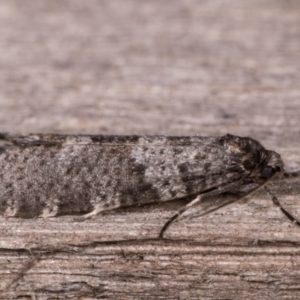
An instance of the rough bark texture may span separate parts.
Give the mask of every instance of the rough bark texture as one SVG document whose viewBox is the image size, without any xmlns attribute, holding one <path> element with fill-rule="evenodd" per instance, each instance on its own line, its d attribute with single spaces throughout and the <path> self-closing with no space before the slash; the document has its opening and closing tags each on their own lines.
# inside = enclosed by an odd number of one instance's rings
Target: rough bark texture
<svg viewBox="0 0 300 300">
<path fill-rule="evenodd" d="M 227 133 L 251 136 L 282 155 L 287 170 L 300 170 L 300 88 L 299 84 L 300 68 L 300 2 L 296 0 L 282 1 L 278 0 L 142 1 L 138 0 L 90 1 L 0 0 L 0 132 L 20 132 L 110 134 L 219 135 Z M 300 228 L 290 223 L 262 191 L 250 198 L 201 218 L 197 218 L 197 206 L 171 227 L 163 241 L 155 239 L 165 221 L 183 205 L 182 201 L 122 209 L 108 212 L 84 222 L 74 222 L 72 217 L 27 220 L 0 217 L 0 299 L 233 299 L 298 299 L 300 295 Z M 287 209 L 300 219 L 300 191 L 299 178 L 276 181 L 269 186 Z"/>
</svg>

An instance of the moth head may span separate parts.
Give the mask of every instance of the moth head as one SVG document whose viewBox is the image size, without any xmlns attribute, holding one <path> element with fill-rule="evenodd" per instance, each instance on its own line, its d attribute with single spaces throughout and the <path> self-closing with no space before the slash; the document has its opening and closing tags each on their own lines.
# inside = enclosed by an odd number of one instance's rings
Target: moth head
<svg viewBox="0 0 300 300">
<path fill-rule="evenodd" d="M 255 182 L 261 182 L 266 180 L 270 178 L 274 175 L 280 173 L 284 170 L 284 166 L 280 156 L 279 154 L 273 151 L 265 150 L 265 149 L 260 151 L 259 155 L 259 159 L 256 164 L 252 171 L 250 171 L 249 178 L 250 178 Z"/>
<path fill-rule="evenodd" d="M 267 151 L 266 150 L 267 154 L 265 158 L 262 162 L 260 170 L 261 170 L 261 178 L 266 179 L 270 178 L 272 176 L 276 173 L 278 173 L 282 172 L 284 168 L 283 163 L 279 154 L 273 151 Z"/>
<path fill-rule="evenodd" d="M 246 177 L 248 181 L 255 182 L 261 182 L 266 180 L 273 176 L 276 173 L 280 173 L 284 168 L 283 163 L 279 154 L 273 151 L 266 150 L 259 142 L 251 138 L 245 137 L 241 137 L 233 136 L 228 134 L 222 138 L 223 144 L 227 151 L 229 151 L 232 157 L 235 158 L 238 164 L 241 163 L 242 172 L 246 172 Z"/>
</svg>

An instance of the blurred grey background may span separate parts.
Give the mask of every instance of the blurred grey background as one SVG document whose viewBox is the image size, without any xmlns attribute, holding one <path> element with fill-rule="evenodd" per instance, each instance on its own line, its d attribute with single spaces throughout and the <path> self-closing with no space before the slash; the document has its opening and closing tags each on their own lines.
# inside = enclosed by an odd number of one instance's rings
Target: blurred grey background
<svg viewBox="0 0 300 300">
<path fill-rule="evenodd" d="M 145 1 L 137 0 L 88 0 L 22 0 L 0 0 L 0 131 L 111 134 L 219 135 L 228 132 L 262 139 L 273 145 L 272 139 L 276 139 L 276 146 L 280 147 L 293 142 L 295 135 L 299 140 L 300 56 L 300 2 L 296 0 L 254 0 L 250 1 L 224 0 Z"/>
</svg>

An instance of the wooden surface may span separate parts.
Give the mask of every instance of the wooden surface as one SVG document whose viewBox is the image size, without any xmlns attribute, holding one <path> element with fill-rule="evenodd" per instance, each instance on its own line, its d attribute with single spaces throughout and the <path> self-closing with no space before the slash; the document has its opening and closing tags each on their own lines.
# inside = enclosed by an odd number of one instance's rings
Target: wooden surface
<svg viewBox="0 0 300 300">
<path fill-rule="evenodd" d="M 281 153 L 287 170 L 300 170 L 300 1 L 260 0 L 246 1 L 230 0 L 142 1 L 138 0 L 90 1 L 71 0 L 35 1 L 0 0 L 0 132 L 35 132 L 113 134 L 217 135 L 228 133 L 251 136 L 261 141 L 265 147 Z M 0 218 L 0 279 L 1 299 L 292 299 L 300 299 L 300 228 L 290 223 L 263 191 L 249 198 L 202 218 L 197 218 L 198 206 L 170 227 L 163 242 L 157 239 L 160 228 L 168 218 L 185 203 L 179 201 L 111 211 L 84 222 L 74 222 L 73 217 L 25 220 Z M 300 219 L 300 191 L 299 178 L 273 181 L 270 187 L 287 209 Z"/>
</svg>

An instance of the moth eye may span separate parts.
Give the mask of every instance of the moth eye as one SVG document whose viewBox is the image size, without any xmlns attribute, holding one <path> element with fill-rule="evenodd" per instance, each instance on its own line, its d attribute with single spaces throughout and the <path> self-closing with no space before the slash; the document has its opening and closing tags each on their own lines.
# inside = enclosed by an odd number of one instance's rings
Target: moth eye
<svg viewBox="0 0 300 300">
<path fill-rule="evenodd" d="M 275 170 L 274 168 L 270 166 L 266 166 L 263 170 L 262 173 L 262 177 L 267 179 L 269 178 L 274 174 Z"/>
</svg>

